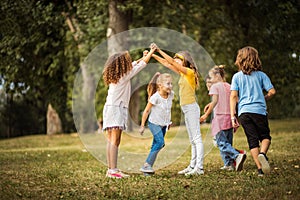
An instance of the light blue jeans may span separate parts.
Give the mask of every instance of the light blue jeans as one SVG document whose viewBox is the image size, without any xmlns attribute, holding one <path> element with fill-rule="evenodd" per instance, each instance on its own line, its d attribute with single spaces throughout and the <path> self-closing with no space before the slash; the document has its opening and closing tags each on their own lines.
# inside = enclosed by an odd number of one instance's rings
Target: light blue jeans
<svg viewBox="0 0 300 200">
<path fill-rule="evenodd" d="M 184 114 L 185 120 L 185 122 L 191 145 L 191 156 L 190 167 L 194 168 L 194 167 L 198 168 L 203 169 L 204 151 L 200 128 L 200 110 L 199 106 L 196 102 L 194 103 L 181 106 L 181 108 Z"/>
<path fill-rule="evenodd" d="M 220 151 L 221 156 L 225 166 L 229 166 L 233 164 L 234 161 L 239 154 L 239 153 L 236 149 L 232 147 L 233 135 L 233 129 L 229 129 L 227 130 L 223 130 L 219 132 L 216 136 L 216 139 L 218 147 Z"/>
<path fill-rule="evenodd" d="M 148 126 L 153 136 L 153 139 L 151 149 L 146 160 L 146 161 L 149 165 L 153 166 L 154 163 L 158 154 L 158 153 L 165 145 L 164 137 L 167 129 L 167 126 L 163 126 L 163 127 L 152 123 L 148 121 Z"/>
</svg>

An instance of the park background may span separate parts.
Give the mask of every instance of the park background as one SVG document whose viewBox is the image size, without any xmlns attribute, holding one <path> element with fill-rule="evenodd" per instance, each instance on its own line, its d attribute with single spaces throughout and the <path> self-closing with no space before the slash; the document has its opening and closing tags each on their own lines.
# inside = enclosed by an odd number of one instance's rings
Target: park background
<svg viewBox="0 0 300 200">
<path fill-rule="evenodd" d="M 234 64 L 237 50 L 248 45 L 255 47 L 259 52 L 263 67 L 263 71 L 268 74 L 277 91 L 276 97 L 268 102 L 269 119 L 278 119 L 299 117 L 300 113 L 299 100 L 300 81 L 299 20 L 299 1 L 293 0 L 286 1 L 282 0 L 266 1 L 259 0 L 229 1 L 214 0 L 208 1 L 170 1 L 112 0 L 108 1 L 102 0 L 95 1 L 89 0 L 82 1 L 56 0 L 19 0 L 13 1 L 1 0 L 0 30 L 0 138 L 8 138 L 18 136 L 47 133 L 47 112 L 50 106 L 58 113 L 62 128 L 57 132 L 68 133 L 76 132 L 72 112 L 72 95 L 76 73 L 81 69 L 85 84 L 84 88 L 86 93 L 96 90 L 96 94 L 87 100 L 95 101 L 97 117 L 101 117 L 107 89 L 102 79 L 96 84 L 98 88 L 93 87 L 94 77 L 93 73 L 83 73 L 87 70 L 84 61 L 88 54 L 98 45 L 113 35 L 131 29 L 143 27 L 155 27 L 166 28 L 177 31 L 190 37 L 199 43 L 209 54 L 216 64 L 226 64 L 227 82 L 238 69 Z M 135 121 L 139 120 L 147 98 L 143 87 L 137 92 L 132 95 L 130 112 Z M 209 100 L 202 76 L 201 84 L 198 94 L 199 104 L 202 109 Z M 175 125 L 179 125 L 181 114 L 177 112 L 173 112 L 172 120 Z M 123 50 L 130 44 L 116 44 L 110 44 L 116 49 Z M 130 53 L 134 59 L 140 58 L 142 50 Z M 174 109 L 179 109 L 179 103 L 177 99 L 174 103 Z"/>
<path fill-rule="evenodd" d="M 299 154 L 299 117 L 300 113 L 299 100 L 300 77 L 299 24 L 299 0 L 246 0 L 242 1 L 224 0 L 197 1 L 189 0 L 180 1 L 160 0 L 147 1 L 137 0 L 97 0 L 80 0 L 76 1 L 64 0 L 1 0 L 0 5 L 0 173 L 0 199 L 229 199 L 300 199 Z M 186 167 L 190 157 L 188 150 L 166 168 L 159 169 L 153 177 L 145 177 L 140 174 L 131 173 L 130 179 L 117 180 L 105 178 L 106 166 L 90 154 L 77 134 L 73 118 L 72 107 L 74 81 L 78 70 L 85 71 L 84 60 L 95 47 L 108 39 L 111 35 L 141 27 L 159 27 L 177 31 L 193 39 L 206 49 L 216 64 L 225 64 L 228 83 L 237 69 L 234 63 L 237 50 L 247 45 L 255 47 L 259 52 L 263 65 L 263 71 L 269 75 L 277 91 L 275 97 L 267 102 L 271 128 L 272 144 L 268 153 L 272 169 L 270 175 L 258 177 L 253 159 L 249 155 L 240 173 L 219 171 L 222 164 L 218 149 L 213 147 L 205 159 L 205 175 L 198 177 L 190 177 L 178 176 L 176 172 Z M 50 105 L 58 113 L 62 127 L 59 134 L 47 134 L 47 115 Z M 95 102 L 97 114 L 100 118 L 108 87 L 100 80 L 96 89 Z M 135 107 L 130 107 L 137 118 L 145 103 L 146 96 L 144 88 L 132 95 Z M 247 149 L 247 142 L 241 127 L 234 137 L 234 145 L 242 149 Z M 201 109 L 209 100 L 203 79 L 198 93 Z M 172 117 L 175 125 L 180 124 L 181 112 L 174 112 Z M 166 141 L 172 140 L 171 136 L 176 134 L 179 127 L 172 127 L 166 137 Z M 142 54 L 142 50 L 130 53 L 134 59 Z M 202 125 L 201 132 L 206 134 L 210 125 Z M 93 81 L 93 76 L 89 73 L 85 78 L 86 82 Z M 179 109 L 178 100 L 174 100 L 174 110 Z M 125 135 L 123 142 L 127 143 L 131 140 Z M 126 148 L 136 148 L 132 144 Z M 123 45 L 116 44 L 115 49 Z"/>
</svg>

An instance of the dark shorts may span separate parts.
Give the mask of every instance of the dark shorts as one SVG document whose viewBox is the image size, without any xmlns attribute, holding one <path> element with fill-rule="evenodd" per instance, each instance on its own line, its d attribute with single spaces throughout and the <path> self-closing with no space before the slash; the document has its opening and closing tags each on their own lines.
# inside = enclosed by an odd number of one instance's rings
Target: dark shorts
<svg viewBox="0 0 300 200">
<path fill-rule="evenodd" d="M 268 121 L 268 119 L 266 115 L 257 114 L 253 113 L 244 113 L 239 116 L 239 118 L 242 126 L 246 135 L 249 147 L 251 149 L 258 147 L 259 147 L 259 142 L 263 141 L 261 140 L 267 139 L 271 140 L 270 131 Z"/>
</svg>

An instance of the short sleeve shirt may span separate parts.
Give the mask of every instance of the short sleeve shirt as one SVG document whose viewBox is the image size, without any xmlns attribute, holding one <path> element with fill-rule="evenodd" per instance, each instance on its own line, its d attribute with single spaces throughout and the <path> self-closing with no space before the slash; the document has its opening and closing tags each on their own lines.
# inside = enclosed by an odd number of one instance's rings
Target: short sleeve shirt
<svg viewBox="0 0 300 200">
<path fill-rule="evenodd" d="M 180 78 L 178 83 L 179 85 L 179 90 L 180 104 L 181 106 L 184 105 L 190 104 L 196 102 L 196 98 L 195 93 L 196 84 L 194 72 L 192 69 L 188 68 L 187 67 L 187 72 L 186 74 L 180 73 Z"/>
<path fill-rule="evenodd" d="M 160 96 L 161 95 L 157 92 L 152 95 L 149 100 L 149 102 L 153 105 L 150 112 L 149 119 L 148 119 L 151 123 L 162 126 L 167 126 L 170 124 L 171 120 L 171 113 L 172 101 L 174 97 L 174 92 L 172 91 L 169 95 L 167 99 L 164 98 Z"/>
<path fill-rule="evenodd" d="M 219 82 L 212 85 L 209 92 L 209 95 L 218 95 L 218 102 L 215 107 L 214 110 L 214 114 L 230 114 L 230 84 L 226 82 Z"/>
<path fill-rule="evenodd" d="M 273 86 L 268 76 L 264 72 L 260 71 L 254 71 L 249 76 L 240 71 L 233 75 L 231 86 L 231 90 L 238 91 L 238 99 L 239 97 L 238 106 L 238 113 L 239 117 L 242 113 L 254 113 L 263 115 L 267 115 L 267 109 L 263 91 L 268 91 L 273 88 Z"/>
</svg>

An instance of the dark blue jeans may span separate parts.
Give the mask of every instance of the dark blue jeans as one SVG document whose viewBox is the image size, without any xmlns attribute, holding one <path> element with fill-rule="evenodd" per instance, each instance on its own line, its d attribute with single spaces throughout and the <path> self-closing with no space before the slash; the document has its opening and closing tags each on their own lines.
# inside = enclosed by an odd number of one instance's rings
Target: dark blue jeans
<svg viewBox="0 0 300 200">
<path fill-rule="evenodd" d="M 153 136 L 153 139 L 151 149 L 146 160 L 146 161 L 149 165 L 153 166 L 154 163 L 156 159 L 158 152 L 165 146 L 164 137 L 166 132 L 167 126 L 163 126 L 163 127 L 152 123 L 148 121 L 148 126 Z"/>
</svg>

